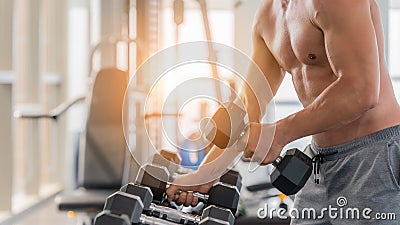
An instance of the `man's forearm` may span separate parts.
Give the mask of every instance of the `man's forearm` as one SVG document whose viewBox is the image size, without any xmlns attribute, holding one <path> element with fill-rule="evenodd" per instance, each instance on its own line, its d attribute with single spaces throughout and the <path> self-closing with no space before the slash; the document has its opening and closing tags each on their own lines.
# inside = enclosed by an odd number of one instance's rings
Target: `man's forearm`
<svg viewBox="0 0 400 225">
<path fill-rule="evenodd" d="M 248 116 L 249 120 L 249 122 L 260 123 L 262 117 L 265 112 L 262 108 L 257 101 L 257 99 L 252 92 L 248 87 L 244 87 L 241 92 L 239 96 L 239 97 L 234 100 L 234 103 L 238 105 L 243 105 Z M 217 158 L 223 153 L 224 153 L 225 149 L 222 149 L 214 145 L 208 153 L 204 159 L 201 165 L 203 165 L 211 162 Z M 268 102 L 271 101 L 271 98 L 269 98 L 264 101 Z"/>
<path fill-rule="evenodd" d="M 219 148 L 215 145 L 213 145 L 213 146 L 203 160 L 200 166 L 200 167 L 205 164 L 212 162 L 212 161 L 220 156 L 224 151 L 224 149 L 221 149 Z"/>
<path fill-rule="evenodd" d="M 270 52 L 260 36 L 256 36 L 258 37 L 254 44 L 254 54 L 252 58 L 254 62 L 250 65 L 246 79 L 238 95 L 234 101 L 235 104 L 244 108 L 247 113 L 250 122 L 259 123 L 261 119 L 266 113 L 267 106 L 276 93 L 284 77 L 284 74 Z M 216 146 L 213 146 L 204 160 L 203 159 L 202 165 L 210 162 L 219 157 L 224 151 Z M 264 73 L 261 77 L 260 71 Z"/>
<path fill-rule="evenodd" d="M 377 103 L 376 96 L 363 87 L 357 87 L 356 84 L 352 85 L 341 79 L 339 79 L 325 90 L 313 103 L 302 110 L 277 122 L 278 129 L 282 129 L 284 135 L 282 137 L 278 137 L 278 143 L 284 146 L 289 143 L 300 138 L 338 128 L 350 123 L 362 116 L 367 111 L 375 107 Z"/>
</svg>

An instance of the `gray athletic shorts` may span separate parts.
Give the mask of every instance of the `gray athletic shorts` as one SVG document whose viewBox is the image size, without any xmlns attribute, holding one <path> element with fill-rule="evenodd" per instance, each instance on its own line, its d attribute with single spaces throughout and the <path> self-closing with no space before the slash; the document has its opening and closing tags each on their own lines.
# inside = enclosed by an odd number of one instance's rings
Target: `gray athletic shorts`
<svg viewBox="0 0 400 225">
<path fill-rule="evenodd" d="M 294 207 L 290 212 L 292 219 L 291 224 L 299 225 L 308 224 L 349 224 L 353 225 L 378 224 L 400 224 L 400 126 L 394 126 L 344 144 L 327 148 L 320 148 L 313 144 L 309 145 L 313 152 L 324 155 L 320 168 L 320 183 L 316 185 L 313 174 L 302 190 L 296 195 Z"/>
</svg>

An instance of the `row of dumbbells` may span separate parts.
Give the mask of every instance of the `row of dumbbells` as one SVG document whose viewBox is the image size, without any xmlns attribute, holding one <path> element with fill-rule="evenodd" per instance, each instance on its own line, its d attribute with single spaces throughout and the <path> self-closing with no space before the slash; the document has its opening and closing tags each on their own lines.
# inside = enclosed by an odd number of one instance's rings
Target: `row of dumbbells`
<svg viewBox="0 0 400 225">
<path fill-rule="evenodd" d="M 180 159 L 179 155 L 161 150 L 161 154 L 154 155 L 150 161 L 140 169 L 139 173 L 136 179 L 136 184 L 130 184 L 126 185 L 118 192 L 112 195 L 108 198 L 103 212 L 96 217 L 95 225 L 100 225 L 123 224 L 127 223 L 134 224 L 186 224 L 190 225 L 205 224 L 234 224 L 234 215 L 237 209 L 239 198 L 239 193 L 242 186 L 240 173 L 232 170 L 223 175 L 213 186 L 208 194 L 194 193 L 207 207 L 203 211 L 202 216 L 197 216 L 183 212 L 179 210 L 159 205 L 166 200 L 166 196 L 165 192 L 167 187 L 177 174 L 181 172 L 179 167 Z"/>
<path fill-rule="evenodd" d="M 131 183 L 123 187 L 117 192 L 108 197 L 105 204 L 104 210 L 96 216 L 94 223 L 96 225 L 150 225 L 175 225 L 179 224 L 188 225 L 233 225 L 235 220 L 234 216 L 230 210 L 211 205 L 204 209 L 201 216 L 188 214 L 175 209 L 157 205 L 153 203 L 153 195 L 150 188 Z"/>
<path fill-rule="evenodd" d="M 172 157 L 166 157 L 160 154 L 155 154 L 149 163 L 141 167 L 141 168 L 136 179 L 136 183 L 150 188 L 153 194 L 153 201 L 157 204 L 163 203 L 167 197 L 165 192 L 167 188 L 176 177 L 180 161 L 178 156 Z M 213 185 L 208 194 L 193 193 L 198 199 L 206 205 L 212 205 L 231 210 L 234 215 L 236 213 L 240 195 L 240 191 L 242 184 L 242 177 L 237 171 L 231 170 L 220 177 L 219 181 Z"/>
</svg>

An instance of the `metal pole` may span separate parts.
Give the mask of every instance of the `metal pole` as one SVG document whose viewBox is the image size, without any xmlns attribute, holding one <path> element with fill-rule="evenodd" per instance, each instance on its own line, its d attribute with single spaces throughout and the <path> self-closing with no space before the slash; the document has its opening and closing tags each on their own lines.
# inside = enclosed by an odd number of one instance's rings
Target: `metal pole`
<svg viewBox="0 0 400 225">
<path fill-rule="evenodd" d="M 206 38 L 209 43 L 208 42 L 209 57 L 209 61 L 213 62 L 217 62 L 217 56 L 215 51 L 213 47 L 212 40 L 210 25 L 208 15 L 207 9 L 206 2 L 205 0 L 198 0 L 198 1 L 200 5 L 203 18 L 203 22 L 205 27 Z M 215 84 L 216 94 L 218 100 L 220 101 L 224 100 L 222 98 L 221 88 L 219 82 L 221 82 L 220 78 L 218 74 L 218 69 L 215 63 L 211 63 L 212 75 L 215 80 Z"/>
</svg>

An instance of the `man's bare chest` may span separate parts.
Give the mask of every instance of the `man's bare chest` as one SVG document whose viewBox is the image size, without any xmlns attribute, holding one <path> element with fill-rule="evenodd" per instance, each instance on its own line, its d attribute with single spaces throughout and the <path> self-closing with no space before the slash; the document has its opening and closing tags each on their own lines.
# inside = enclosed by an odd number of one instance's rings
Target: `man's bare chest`
<svg viewBox="0 0 400 225">
<path fill-rule="evenodd" d="M 322 65 L 322 64 L 327 65 L 328 63 L 323 32 L 316 26 L 312 22 L 309 11 L 306 7 L 299 4 L 293 1 L 288 6 L 285 10 L 279 13 L 274 12 L 274 17 L 265 24 L 266 29 L 262 33 L 264 40 L 277 61 L 283 69 L 290 73 L 297 69 L 301 68 L 305 65 L 313 66 Z"/>
</svg>

